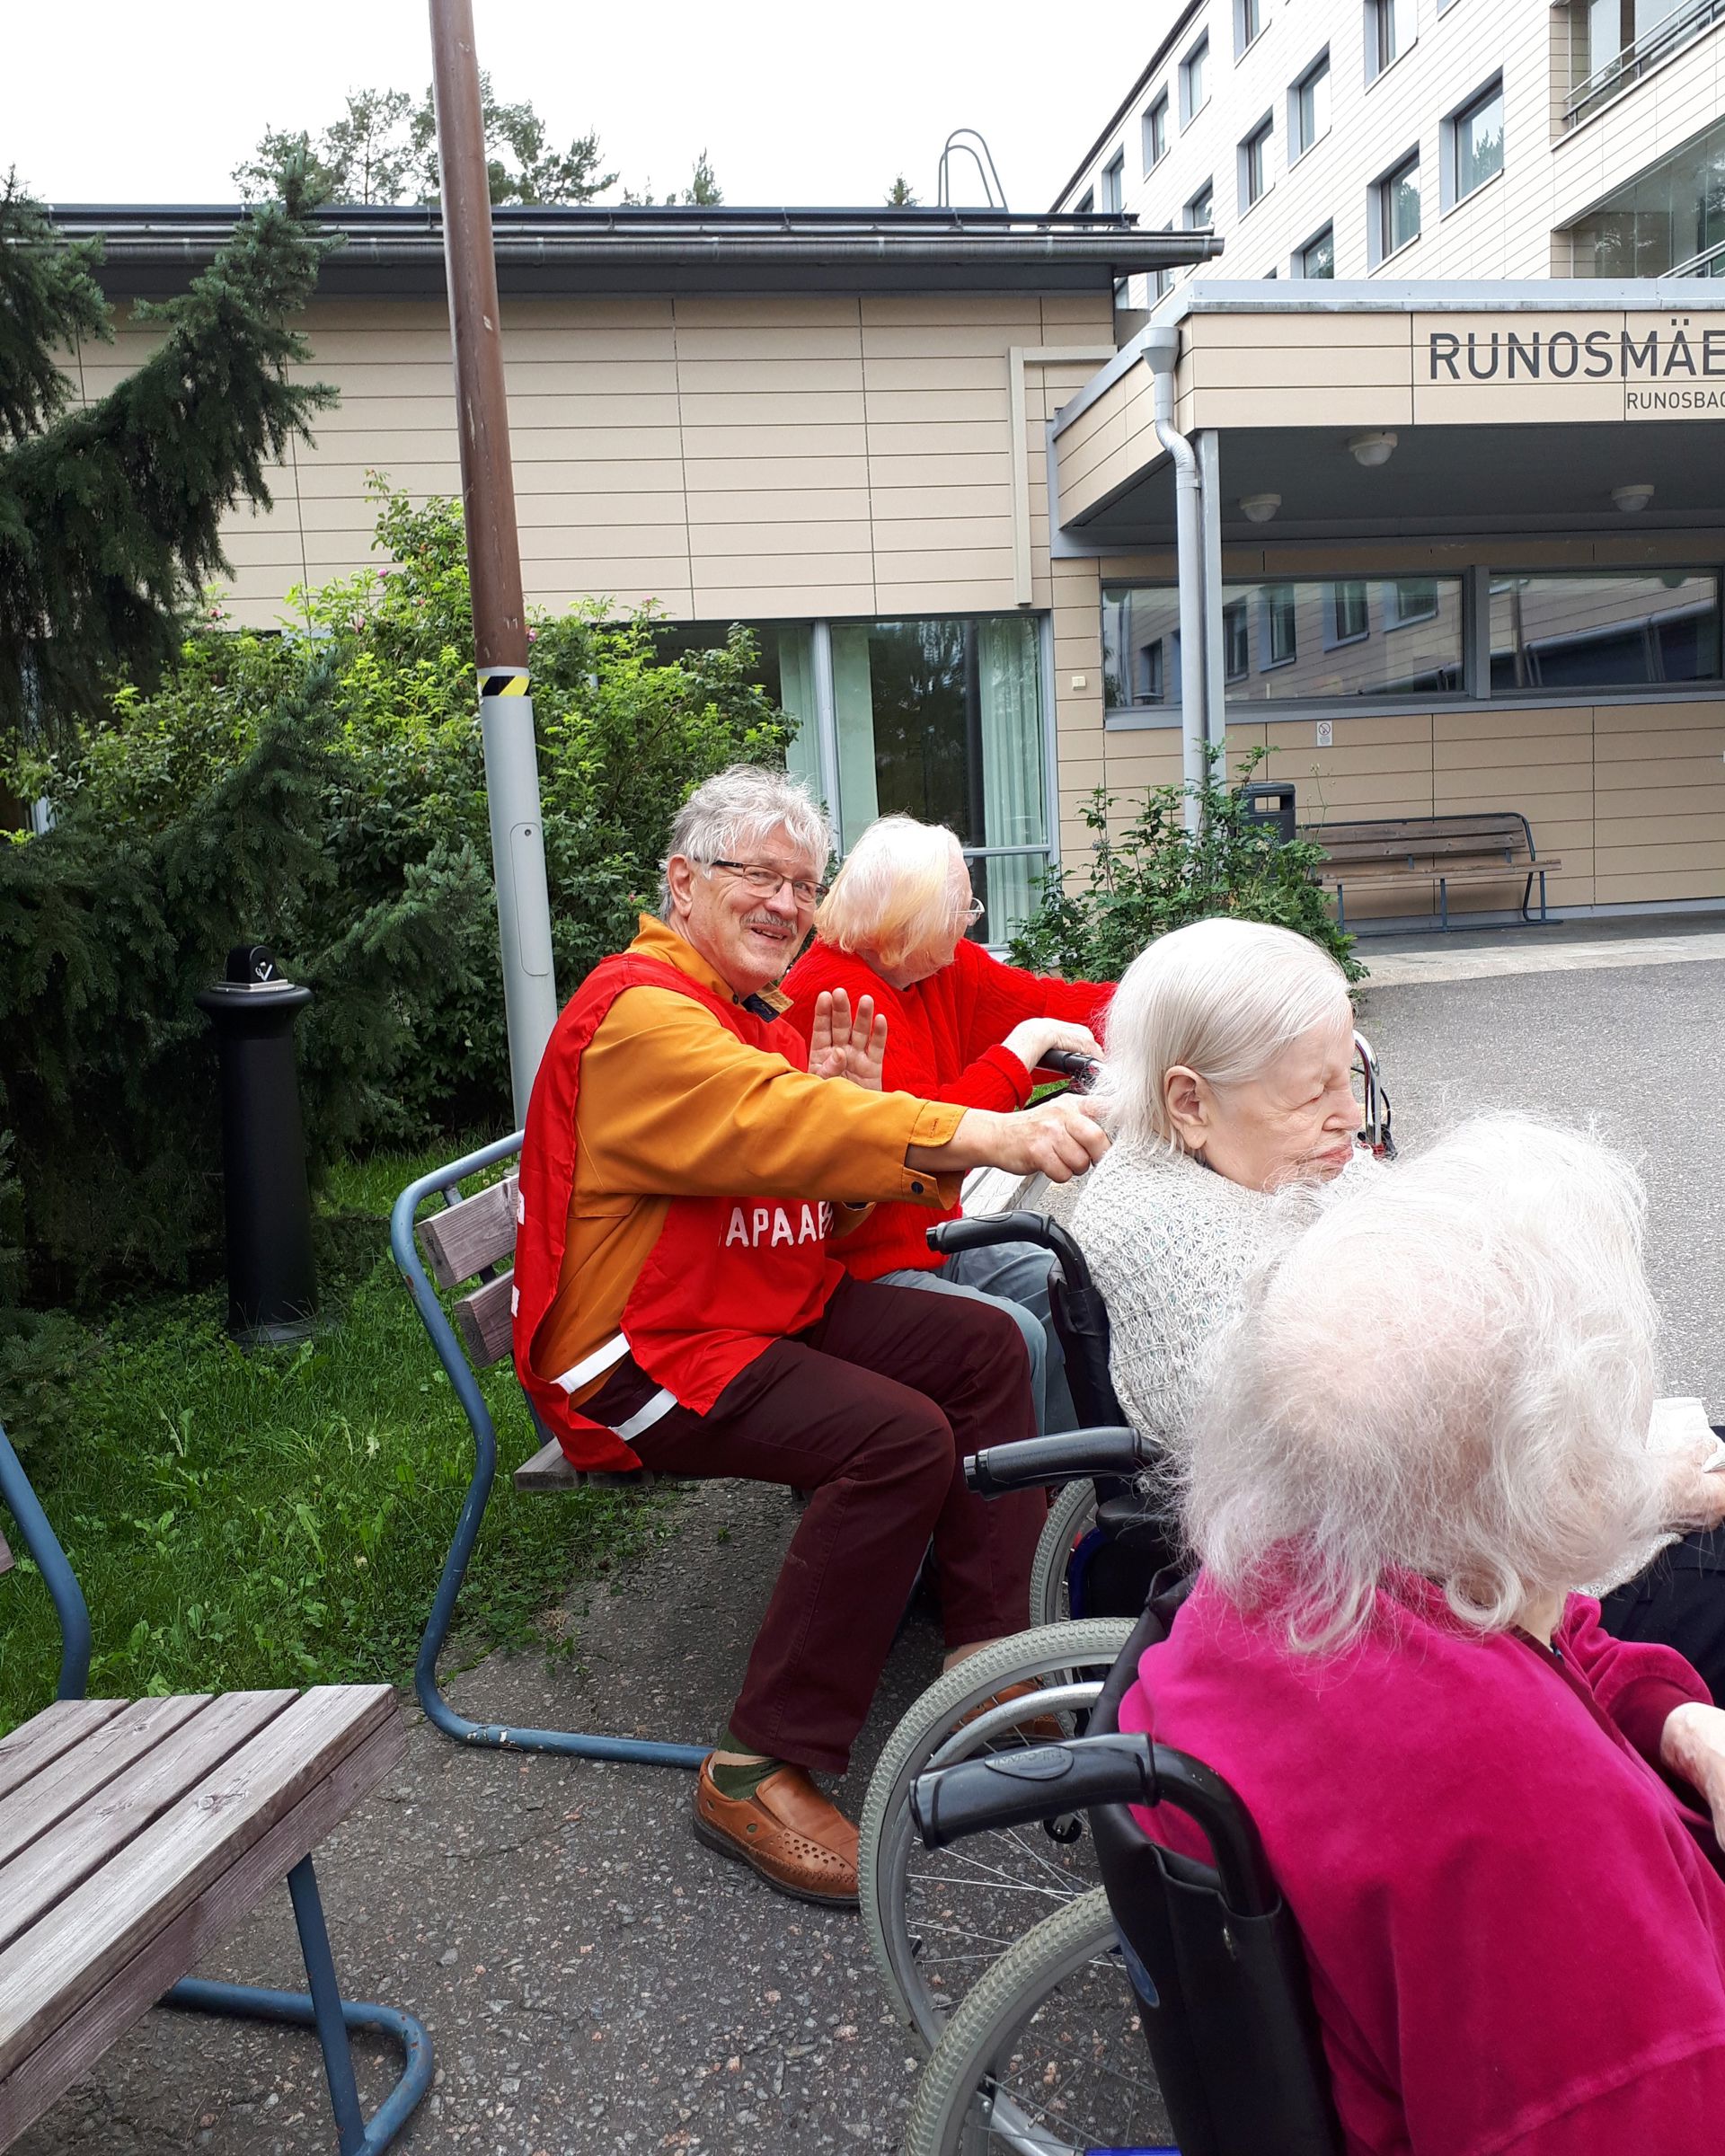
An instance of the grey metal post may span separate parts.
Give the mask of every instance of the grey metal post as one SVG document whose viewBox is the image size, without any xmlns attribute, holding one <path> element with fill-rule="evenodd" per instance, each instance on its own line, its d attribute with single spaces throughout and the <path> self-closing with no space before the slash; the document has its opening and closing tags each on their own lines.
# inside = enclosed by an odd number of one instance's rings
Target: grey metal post
<svg viewBox="0 0 1725 2156">
<path fill-rule="evenodd" d="M 1202 817 L 1199 792 L 1207 776 L 1205 695 L 1206 650 L 1200 492 L 1197 460 L 1190 443 L 1173 425 L 1174 372 L 1179 349 L 1178 328 L 1153 326 L 1144 336 L 1143 354 L 1153 373 L 1153 408 L 1156 437 L 1173 462 L 1176 496 L 1183 783 L 1183 821 L 1188 831 L 1197 831 Z"/>
<path fill-rule="evenodd" d="M 1225 670 L 1221 556 L 1221 487 L 1219 435 L 1216 429 L 1202 429 L 1195 437 L 1200 482 L 1204 570 L 1204 588 L 1207 736 L 1210 747 L 1225 749 Z"/>
<path fill-rule="evenodd" d="M 516 517 L 488 173 L 471 0 L 429 0 L 445 251 L 455 367 L 464 507 L 516 1124 L 524 1123 L 533 1079 L 557 1016 L 538 776 L 527 666 L 528 648 Z"/>
</svg>

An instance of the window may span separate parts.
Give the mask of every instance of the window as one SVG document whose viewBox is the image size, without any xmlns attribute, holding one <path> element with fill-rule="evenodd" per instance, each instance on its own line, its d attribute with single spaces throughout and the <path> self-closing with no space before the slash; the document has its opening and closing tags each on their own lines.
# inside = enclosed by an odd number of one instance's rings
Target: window
<svg viewBox="0 0 1725 2156">
<path fill-rule="evenodd" d="M 1243 54 L 1255 40 L 1263 28 L 1265 11 L 1264 0 L 1234 0 L 1235 56 Z"/>
<path fill-rule="evenodd" d="M 1458 204 L 1502 171 L 1504 161 L 1504 126 L 1502 84 L 1499 78 L 1452 116 L 1444 128 L 1447 145 L 1446 208 Z"/>
<path fill-rule="evenodd" d="M 1365 57 L 1367 83 L 1370 84 L 1392 65 L 1411 40 L 1408 34 L 1411 10 L 1408 0 L 1365 0 Z"/>
<path fill-rule="evenodd" d="M 1264 587 L 1262 594 L 1264 667 L 1268 668 L 1292 664 L 1297 657 L 1297 609 L 1294 587 L 1287 585 Z"/>
<path fill-rule="evenodd" d="M 1207 181 L 1202 188 L 1190 199 L 1185 208 L 1184 219 L 1186 228 L 1191 230 L 1210 230 L 1213 225 L 1213 184 Z"/>
<path fill-rule="evenodd" d="M 1093 190 L 1086 190 L 1075 206 L 1075 214 L 1082 216 L 1088 216 L 1094 213 L 1094 197 Z"/>
<path fill-rule="evenodd" d="M 1300 158 L 1330 129 L 1330 62 L 1327 51 L 1300 79 L 1289 95 L 1290 163 Z"/>
<path fill-rule="evenodd" d="M 1367 586 L 1363 581 L 1351 580 L 1335 584 L 1331 591 L 1329 632 L 1326 638 L 1326 648 L 1332 649 L 1364 639 L 1370 632 Z"/>
<path fill-rule="evenodd" d="M 1419 155 L 1416 151 L 1374 185 L 1368 230 L 1369 252 L 1372 267 L 1390 257 L 1420 235 L 1421 224 Z"/>
<path fill-rule="evenodd" d="M 1244 679 L 1250 669 L 1249 608 L 1246 600 L 1238 599 L 1225 605 L 1223 612 L 1225 665 L 1225 679 L 1230 683 Z"/>
<path fill-rule="evenodd" d="M 1725 266 L 1725 119 L 1721 119 L 1680 149 L 1641 172 L 1632 181 L 1614 192 L 1570 232 L 1572 274 L 1615 278 L 1653 277 L 1664 274 L 1715 275 Z"/>
<path fill-rule="evenodd" d="M 1119 151 L 1101 174 L 1099 199 L 1102 211 L 1118 213 L 1123 207 L 1124 153 Z"/>
<path fill-rule="evenodd" d="M 1653 68 L 1715 26 L 1721 16 L 1715 0 L 1570 0 L 1570 84 L 1562 123 L 1569 128 L 1630 88 Z"/>
<path fill-rule="evenodd" d="M 1181 65 L 1180 75 L 1181 126 L 1186 127 L 1208 101 L 1208 80 L 1209 49 L 1208 34 L 1198 40 Z"/>
<path fill-rule="evenodd" d="M 880 815 L 898 811 L 955 829 L 972 861 L 974 880 L 987 906 L 986 932 L 1002 941 L 1029 913 L 1047 842 L 1039 631 L 1034 620 L 1014 615 L 833 623 L 830 640 L 840 840 L 845 849 Z"/>
<path fill-rule="evenodd" d="M 1305 279 L 1333 279 L 1335 273 L 1333 227 L 1327 225 L 1297 252 L 1293 259 L 1294 274 Z"/>
<path fill-rule="evenodd" d="M 1154 271 L 1151 281 L 1152 305 L 1172 289 L 1175 282 L 1175 274 L 1172 270 L 1164 269 Z"/>
<path fill-rule="evenodd" d="M 1524 576 L 1493 574 L 1491 584 L 1491 676 L 1493 692 L 1606 687 L 1721 679 L 1721 602 L 1719 572 L 1712 569 L 1670 570 Z"/>
<path fill-rule="evenodd" d="M 1159 95 L 1143 115 L 1143 149 L 1144 169 L 1146 174 L 1163 159 L 1168 150 L 1168 99 L 1165 92 Z"/>
<path fill-rule="evenodd" d="M 1458 697 L 1464 694 L 1463 578 L 1226 582 L 1223 589 L 1223 661 L 1229 708 L 1363 700 L 1384 701 Z M 1138 710 L 1148 723 L 1175 724 L 1179 694 L 1178 591 L 1173 584 L 1105 586 L 1103 602 L 1105 701 L 1110 712 Z M 1150 687 L 1154 676 L 1141 658 L 1133 676 L 1133 656 L 1154 646 L 1167 656 L 1160 695 L 1139 702 L 1130 692 Z M 1403 595 L 1410 610 L 1394 634 L 1374 633 L 1375 626 L 1389 629 L 1396 594 Z M 1690 595 L 1663 595 L 1679 613 Z M 1717 652 L 1717 627 L 1708 651 Z"/>
<path fill-rule="evenodd" d="M 1272 121 L 1267 116 L 1239 146 L 1238 199 L 1243 212 L 1257 203 L 1269 190 L 1269 154 L 1272 133 Z"/>
<path fill-rule="evenodd" d="M 1384 601 L 1386 629 L 1395 629 L 1434 619 L 1439 608 L 1438 579 L 1425 578 L 1394 579 L 1384 586 Z"/>
</svg>

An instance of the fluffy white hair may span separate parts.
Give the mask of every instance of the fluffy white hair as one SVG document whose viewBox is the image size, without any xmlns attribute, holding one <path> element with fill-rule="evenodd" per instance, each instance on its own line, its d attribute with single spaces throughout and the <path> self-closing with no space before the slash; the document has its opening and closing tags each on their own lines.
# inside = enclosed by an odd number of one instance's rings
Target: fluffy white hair
<svg viewBox="0 0 1725 2156">
<path fill-rule="evenodd" d="M 1105 1063 L 1097 1094 L 1108 1103 L 1114 1138 L 1179 1151 L 1180 1141 L 1167 1111 L 1163 1080 L 1172 1066 L 1187 1066 L 1217 1088 L 1256 1079 L 1294 1040 L 1320 1024 L 1352 1022 L 1347 979 L 1334 959 L 1309 939 L 1283 927 L 1216 916 L 1159 937 L 1134 959 L 1120 981 L 1105 1020 Z"/>
<path fill-rule="evenodd" d="M 823 874 L 832 850 L 832 831 L 826 809 L 802 785 L 782 771 L 752 764 L 734 764 L 710 777 L 692 793 L 674 819 L 666 857 L 680 856 L 699 863 L 745 857 L 783 826 L 796 848 L 810 858 L 816 880 Z M 661 873 L 659 914 L 668 920 L 671 910 L 668 886 Z"/>
<path fill-rule="evenodd" d="M 896 814 L 879 818 L 864 830 L 848 854 L 816 917 L 816 931 L 827 944 L 893 968 L 949 940 L 961 926 L 971 897 L 967 877 L 953 870 L 958 838 L 949 828 Z"/>
<path fill-rule="evenodd" d="M 1470 1120 L 1415 1161 L 1370 1178 L 1350 1193 L 1296 1191 L 1278 1200 L 1278 1233 L 1235 1320 L 1217 1336 L 1185 1450 L 1184 1520 L 1190 1542 L 1231 1599 L 1283 1613 L 1290 1646 L 1307 1650 L 1344 1645 L 1365 1627 L 1379 1577 L 1399 1568 L 1437 1582 L 1456 1618 L 1487 1631 L 1508 1629 L 1529 1604 L 1602 1577 L 1660 1529 L 1669 1505 L 1668 1466 L 1649 1446 L 1657 1316 L 1641 1261 L 1644 1192 L 1630 1163 L 1586 1135 L 1505 1114 Z"/>
</svg>

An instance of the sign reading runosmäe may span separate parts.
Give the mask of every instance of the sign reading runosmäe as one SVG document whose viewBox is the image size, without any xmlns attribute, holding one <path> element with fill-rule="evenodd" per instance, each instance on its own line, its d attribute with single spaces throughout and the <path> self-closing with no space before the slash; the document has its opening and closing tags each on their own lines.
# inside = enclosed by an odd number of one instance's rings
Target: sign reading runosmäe
<svg viewBox="0 0 1725 2156">
<path fill-rule="evenodd" d="M 1517 327 L 1514 316 L 1456 328 L 1427 326 L 1424 379 L 1432 384 L 1559 385 L 1576 383 L 1622 385 L 1626 417 L 1725 416 L 1725 322 L 1676 315 L 1578 318 L 1574 326 L 1552 327 L 1548 315 L 1536 326 Z"/>
</svg>

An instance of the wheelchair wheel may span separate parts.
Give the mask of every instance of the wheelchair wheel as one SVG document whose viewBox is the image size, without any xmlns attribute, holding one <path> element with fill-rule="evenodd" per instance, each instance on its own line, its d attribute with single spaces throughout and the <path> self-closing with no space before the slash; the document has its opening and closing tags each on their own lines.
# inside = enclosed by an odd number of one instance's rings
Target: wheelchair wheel
<svg viewBox="0 0 1725 2156">
<path fill-rule="evenodd" d="M 995 1643 L 944 1674 L 911 1707 L 887 1743 L 870 1782 L 860 1821 L 859 1895 L 869 1943 L 897 2012 L 933 2046 L 956 2002 L 988 1966 L 1037 1919 L 1095 1886 L 1097 1875 L 1089 1835 L 1080 1820 L 978 1833 L 940 1851 L 926 1851 L 915 1836 L 908 1807 L 910 1786 L 924 1771 L 988 1752 L 1027 1745 L 1017 1726 L 1038 1714 L 1052 1714 L 1066 1734 L 1080 1734 L 1085 1712 L 1134 1628 L 1128 1619 L 1100 1619 L 1047 1627 Z M 1042 1694 L 963 1720 L 1005 1686 L 1030 1683 Z"/>
<path fill-rule="evenodd" d="M 1032 1562 L 1030 1593 L 1030 1623 L 1032 1628 L 1059 1623 L 1071 1616 L 1068 1574 L 1075 1546 L 1094 1524 L 1097 1498 L 1093 1483 L 1086 1479 L 1066 1484 L 1055 1494 Z"/>
<path fill-rule="evenodd" d="M 919 2081 L 907 2132 L 904 2156 L 1068 2156 L 1177 2154 L 1105 1895 L 1100 1887 L 1070 1903 L 1024 1934 L 973 1986 L 951 2019 Z"/>
</svg>

